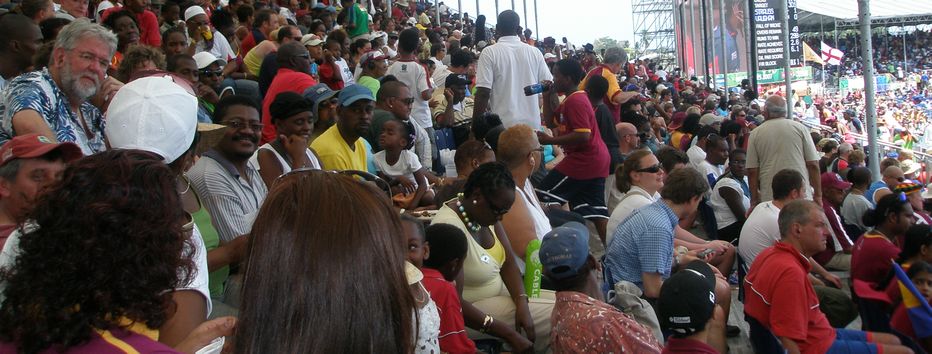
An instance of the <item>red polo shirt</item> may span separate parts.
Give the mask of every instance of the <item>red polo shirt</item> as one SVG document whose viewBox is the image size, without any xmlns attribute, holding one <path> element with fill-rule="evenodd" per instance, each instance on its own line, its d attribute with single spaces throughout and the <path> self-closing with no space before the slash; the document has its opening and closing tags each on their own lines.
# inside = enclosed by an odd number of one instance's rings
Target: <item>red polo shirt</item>
<svg viewBox="0 0 932 354">
<path fill-rule="evenodd" d="M 267 91 L 263 101 L 262 122 L 264 125 L 260 145 L 275 139 L 277 135 L 276 129 L 271 122 L 271 116 L 269 110 L 271 104 L 279 93 L 290 91 L 302 94 L 308 88 L 318 83 L 309 74 L 285 68 L 280 68 L 274 78 Z"/>
<path fill-rule="evenodd" d="M 796 342 L 802 353 L 825 353 L 834 341 L 836 334 L 823 313 L 819 309 L 819 302 L 813 287 L 807 277 L 811 266 L 808 259 L 788 243 L 779 242 L 764 250 L 755 260 L 745 280 L 745 312 L 767 327 L 775 336 L 790 338 Z"/>
<path fill-rule="evenodd" d="M 850 273 L 852 278 L 874 284 L 875 288 L 885 285 L 892 267 L 891 261 L 897 258 L 900 252 L 899 247 L 884 236 L 873 232 L 868 232 L 857 240 L 852 250 L 851 265 L 851 269 Z"/>
<path fill-rule="evenodd" d="M 601 137 L 593 108 L 584 91 L 577 91 L 567 95 L 566 99 L 561 103 L 557 110 L 559 128 L 555 133 L 560 136 L 576 132 L 590 133 L 590 139 L 585 143 L 563 146 L 565 157 L 555 168 L 559 172 L 568 177 L 579 180 L 586 180 L 598 178 L 605 178 L 608 174 L 610 158 L 607 148 Z"/>
</svg>

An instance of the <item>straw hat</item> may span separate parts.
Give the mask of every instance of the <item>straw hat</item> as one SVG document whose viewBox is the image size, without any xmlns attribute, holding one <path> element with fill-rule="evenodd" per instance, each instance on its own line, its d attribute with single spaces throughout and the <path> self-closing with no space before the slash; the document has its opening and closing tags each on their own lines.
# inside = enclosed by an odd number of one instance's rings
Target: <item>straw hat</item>
<svg viewBox="0 0 932 354">
<path fill-rule="evenodd" d="M 217 124 L 207 123 L 197 123 L 197 132 L 200 133 L 200 139 L 195 149 L 196 155 L 201 155 L 215 146 L 224 137 L 226 126 Z"/>
</svg>

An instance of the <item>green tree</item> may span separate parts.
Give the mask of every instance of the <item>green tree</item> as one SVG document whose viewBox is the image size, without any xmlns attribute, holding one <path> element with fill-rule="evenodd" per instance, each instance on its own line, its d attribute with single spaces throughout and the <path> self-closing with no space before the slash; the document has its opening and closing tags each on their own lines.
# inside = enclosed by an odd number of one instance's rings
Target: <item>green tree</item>
<svg viewBox="0 0 932 354">
<path fill-rule="evenodd" d="M 613 39 L 609 37 L 602 37 L 595 40 L 593 44 L 594 49 L 598 54 L 602 49 L 606 49 L 612 47 L 618 47 L 625 48 L 627 43 L 622 43 L 628 41 L 620 41 Z"/>
</svg>

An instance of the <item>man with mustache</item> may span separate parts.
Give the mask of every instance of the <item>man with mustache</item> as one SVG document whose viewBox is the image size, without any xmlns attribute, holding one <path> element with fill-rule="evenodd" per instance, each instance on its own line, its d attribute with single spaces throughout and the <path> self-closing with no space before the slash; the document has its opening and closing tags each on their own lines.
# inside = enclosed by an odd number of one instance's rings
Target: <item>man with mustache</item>
<svg viewBox="0 0 932 354">
<path fill-rule="evenodd" d="M 84 154 L 88 155 L 105 150 L 103 113 L 88 100 L 96 95 L 108 101 L 122 84 L 108 78 L 106 73 L 117 46 L 117 36 L 109 30 L 86 19 L 80 19 L 62 28 L 55 43 L 48 68 L 21 75 L 10 81 L 0 98 L 0 146 L 14 136 L 36 133 L 57 142 L 72 142 L 79 146 Z M 107 102 L 103 102 L 100 107 L 106 107 Z"/>
<path fill-rule="evenodd" d="M 257 169 L 249 164 L 249 160 L 257 150 L 262 127 L 258 102 L 247 96 L 239 95 L 231 95 L 221 99 L 215 108 L 213 121 L 227 127 L 221 140 L 203 155 L 187 173 L 192 187 L 200 197 L 205 207 L 211 211 L 211 216 L 222 243 L 230 242 L 236 238 L 249 233 L 252 226 L 252 222 L 268 191 Z"/>
</svg>

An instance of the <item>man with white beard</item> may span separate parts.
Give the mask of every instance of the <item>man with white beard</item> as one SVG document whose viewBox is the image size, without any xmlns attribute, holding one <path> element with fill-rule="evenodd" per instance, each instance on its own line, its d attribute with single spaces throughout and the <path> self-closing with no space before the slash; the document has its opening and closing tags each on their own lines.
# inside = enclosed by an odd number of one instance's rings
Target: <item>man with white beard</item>
<svg viewBox="0 0 932 354">
<path fill-rule="evenodd" d="M 104 107 L 122 84 L 106 75 L 117 45 L 116 35 L 109 30 L 86 19 L 80 19 L 62 28 L 56 40 L 48 68 L 24 74 L 10 81 L 0 98 L 0 146 L 14 136 L 35 133 L 45 136 L 54 141 L 75 143 L 80 147 L 85 156 L 105 150 L 103 113 L 89 100 L 96 95 L 96 106 Z"/>
</svg>

